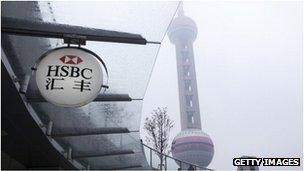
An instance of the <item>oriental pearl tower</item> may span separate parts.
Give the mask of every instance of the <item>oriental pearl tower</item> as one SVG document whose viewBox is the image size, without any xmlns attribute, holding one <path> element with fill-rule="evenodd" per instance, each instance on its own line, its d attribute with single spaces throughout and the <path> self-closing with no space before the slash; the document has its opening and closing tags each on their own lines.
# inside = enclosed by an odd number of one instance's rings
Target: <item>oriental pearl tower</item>
<svg viewBox="0 0 304 171">
<path fill-rule="evenodd" d="M 177 159 L 201 166 L 202 167 L 207 167 L 212 160 L 214 153 L 214 146 L 212 141 L 208 134 L 207 134 L 202 131 L 198 96 L 193 49 L 193 43 L 197 35 L 197 27 L 194 21 L 190 18 L 184 15 L 183 4 L 181 4 L 178 12 L 178 16 L 172 21 L 168 31 L 168 35 L 171 42 L 175 45 L 178 77 L 179 98 L 181 123 L 181 132 L 177 134 L 172 143 L 172 155 Z M 189 166 L 183 166 L 182 164 L 181 169 L 188 169 Z M 176 161 L 179 164 L 180 166 L 180 162 Z"/>
</svg>

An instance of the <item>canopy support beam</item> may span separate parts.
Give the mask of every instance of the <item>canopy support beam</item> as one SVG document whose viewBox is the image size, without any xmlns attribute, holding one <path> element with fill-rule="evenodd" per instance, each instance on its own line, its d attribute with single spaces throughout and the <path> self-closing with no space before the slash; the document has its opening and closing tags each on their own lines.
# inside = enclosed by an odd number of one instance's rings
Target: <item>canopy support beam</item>
<svg viewBox="0 0 304 171">
<path fill-rule="evenodd" d="M 139 168 L 143 166 L 141 165 L 131 165 L 127 166 L 115 167 L 111 167 L 105 168 L 107 167 L 97 168 L 100 170 L 121 170 L 126 169 Z"/>
<path fill-rule="evenodd" d="M 109 156 L 120 155 L 130 154 L 134 154 L 134 151 L 132 150 L 117 150 L 113 151 L 110 151 L 105 153 L 105 152 L 102 153 L 94 152 L 83 154 L 73 155 L 72 158 L 75 159 L 84 158 L 99 157 Z"/>
<path fill-rule="evenodd" d="M 98 41 L 105 42 L 124 43 L 144 45 L 147 44 L 147 40 L 142 37 L 141 35 L 115 31 L 106 30 L 93 28 L 89 28 L 78 26 L 62 24 L 54 23 L 49 23 L 37 21 L 32 21 L 7 17 L 1 17 L 1 32 L 7 34 L 29 36 L 36 37 L 55 38 L 64 39 L 65 43 L 80 44 L 85 44 L 85 41 Z"/>
<path fill-rule="evenodd" d="M 130 133 L 130 132 L 127 128 L 123 127 L 105 127 L 103 128 L 77 128 L 61 130 L 59 131 L 53 130 L 51 134 L 51 137 L 55 138 L 58 137 L 63 137 L 80 136 L 92 135 L 109 134 L 115 134 L 126 133 Z"/>
<path fill-rule="evenodd" d="M 97 102 L 104 102 L 121 101 L 132 101 L 132 98 L 127 94 L 100 94 L 92 101 Z M 39 95 L 37 94 L 35 95 L 27 93 L 26 95 L 27 99 L 27 102 L 47 102 L 39 93 Z"/>
</svg>

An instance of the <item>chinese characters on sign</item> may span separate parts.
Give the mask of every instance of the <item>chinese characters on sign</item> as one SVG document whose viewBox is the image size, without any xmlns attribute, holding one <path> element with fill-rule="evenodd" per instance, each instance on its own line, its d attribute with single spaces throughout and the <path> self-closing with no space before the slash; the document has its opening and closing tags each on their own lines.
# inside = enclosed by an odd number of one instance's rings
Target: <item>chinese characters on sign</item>
<svg viewBox="0 0 304 171">
<path fill-rule="evenodd" d="M 90 82 L 85 82 L 84 79 L 87 80 L 91 79 L 92 78 L 91 73 L 92 75 L 92 69 L 88 68 L 85 68 L 80 71 L 81 70 L 77 67 L 71 66 L 73 67 L 56 65 L 57 66 L 48 66 L 47 77 L 46 84 L 46 88 L 47 90 L 60 89 L 65 89 L 62 87 L 55 87 L 55 82 L 56 80 L 60 80 L 64 81 L 65 77 L 80 78 L 78 77 L 84 78 L 80 81 L 73 81 L 76 83 L 80 83 L 80 85 L 76 84 L 74 85 L 76 86 L 80 86 L 80 88 L 79 88 L 81 91 L 86 90 L 91 90 L 88 88 L 83 88 L 89 86 Z"/>
<path fill-rule="evenodd" d="M 56 105 L 67 107 L 78 107 L 86 104 L 90 102 L 96 98 L 100 92 L 103 82 L 102 63 L 97 59 L 98 57 L 88 51 L 81 48 L 58 48 L 50 52 L 43 56 L 37 65 L 36 78 L 37 86 L 40 91 L 42 96 L 48 101 Z"/>
</svg>

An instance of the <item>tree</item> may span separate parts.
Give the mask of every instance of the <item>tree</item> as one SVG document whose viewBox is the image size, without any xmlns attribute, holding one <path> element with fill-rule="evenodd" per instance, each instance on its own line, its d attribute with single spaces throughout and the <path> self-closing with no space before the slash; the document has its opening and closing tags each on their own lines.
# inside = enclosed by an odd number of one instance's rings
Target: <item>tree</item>
<svg viewBox="0 0 304 171">
<path fill-rule="evenodd" d="M 145 119 L 144 128 L 149 136 L 146 136 L 146 143 L 152 145 L 155 150 L 159 152 L 155 154 L 159 157 L 160 163 L 160 168 L 162 171 L 163 162 L 165 157 L 161 154 L 165 154 L 168 155 L 171 151 L 170 152 L 169 135 L 170 131 L 173 127 L 174 126 L 174 122 L 169 117 L 167 112 L 167 108 L 165 107 L 161 108 L 159 107 L 151 113 L 151 118 L 146 117 L 148 118 Z"/>
</svg>

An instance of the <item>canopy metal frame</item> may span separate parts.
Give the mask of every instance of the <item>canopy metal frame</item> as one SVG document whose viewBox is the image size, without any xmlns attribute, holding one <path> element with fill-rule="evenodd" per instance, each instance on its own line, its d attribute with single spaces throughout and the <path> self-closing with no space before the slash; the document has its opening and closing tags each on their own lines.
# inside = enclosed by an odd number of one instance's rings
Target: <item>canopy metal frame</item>
<svg viewBox="0 0 304 171">
<path fill-rule="evenodd" d="M 84 158 L 101 157 L 109 156 L 122 155 L 134 154 L 134 151 L 132 150 L 115 150 L 113 151 L 109 151 L 105 153 L 106 152 L 87 152 L 84 154 L 73 154 L 72 157 L 74 159 Z"/>
<path fill-rule="evenodd" d="M 147 43 L 154 44 L 161 44 L 160 42 L 148 41 L 139 34 L 135 34 L 123 32 L 113 31 L 100 29 L 83 27 L 79 26 L 70 25 L 54 23 L 49 23 L 37 21 L 32 21 L 7 17 L 1 17 L 2 23 L 1 28 L 1 32 L 7 34 L 28 36 L 35 37 L 56 38 L 63 39 L 65 43 L 70 44 L 85 45 L 87 41 L 114 42 L 112 43 L 125 43 L 142 45 L 146 45 Z"/>
</svg>

